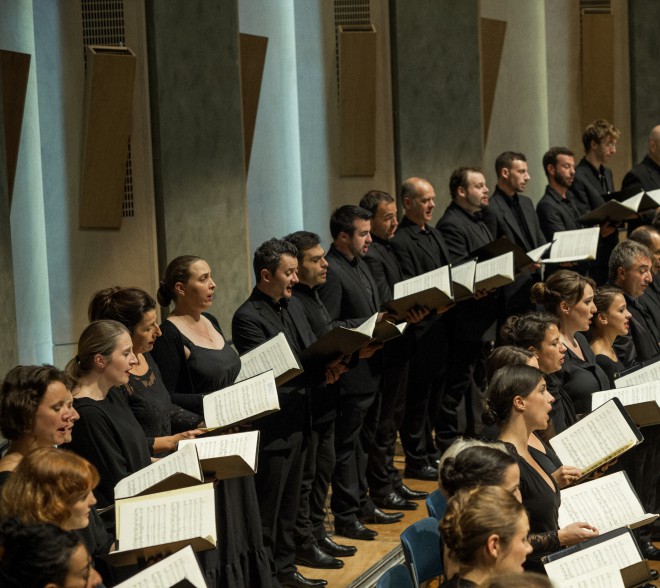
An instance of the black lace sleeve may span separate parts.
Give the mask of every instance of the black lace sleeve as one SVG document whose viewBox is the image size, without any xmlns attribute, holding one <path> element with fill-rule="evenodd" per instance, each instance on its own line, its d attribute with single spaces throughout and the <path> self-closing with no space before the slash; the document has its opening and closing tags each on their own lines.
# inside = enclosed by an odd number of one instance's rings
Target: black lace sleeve
<svg viewBox="0 0 660 588">
<path fill-rule="evenodd" d="M 558 537 L 558 531 L 545 531 L 547 532 L 531 533 L 528 536 L 528 540 L 533 549 L 533 553 L 551 553 L 559 550 L 561 548 Z"/>
</svg>

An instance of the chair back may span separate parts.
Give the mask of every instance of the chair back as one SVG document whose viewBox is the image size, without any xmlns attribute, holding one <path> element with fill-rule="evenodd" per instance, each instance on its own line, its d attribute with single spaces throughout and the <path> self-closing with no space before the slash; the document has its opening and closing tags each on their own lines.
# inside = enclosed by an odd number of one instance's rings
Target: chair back
<svg viewBox="0 0 660 588">
<path fill-rule="evenodd" d="M 409 571 L 405 565 L 401 564 L 397 564 L 386 571 L 377 582 L 376 588 L 414 588 L 413 581 Z"/>
<path fill-rule="evenodd" d="M 433 517 L 439 521 L 443 518 L 447 507 L 447 499 L 439 489 L 433 492 L 426 497 L 426 506 L 430 517 Z"/>
<path fill-rule="evenodd" d="M 443 571 L 443 564 L 440 546 L 440 535 L 438 527 L 438 520 L 432 517 L 428 517 L 412 524 L 400 536 L 405 559 L 411 574 L 415 588 L 419 588 L 421 583 L 441 575 Z"/>
</svg>

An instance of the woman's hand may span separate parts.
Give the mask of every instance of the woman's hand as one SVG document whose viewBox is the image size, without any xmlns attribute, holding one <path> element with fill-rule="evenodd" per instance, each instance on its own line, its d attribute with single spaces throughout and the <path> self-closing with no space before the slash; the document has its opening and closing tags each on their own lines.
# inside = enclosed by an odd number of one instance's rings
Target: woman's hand
<svg viewBox="0 0 660 588">
<path fill-rule="evenodd" d="M 576 482 L 581 476 L 581 471 L 577 468 L 573 466 L 562 466 L 552 473 L 552 476 L 557 483 L 560 489 L 562 489 Z"/>
<path fill-rule="evenodd" d="M 171 452 L 176 450 L 179 442 L 180 441 L 188 439 L 193 439 L 205 431 L 198 429 L 194 429 L 171 436 L 157 437 L 154 440 L 153 449 L 154 453 Z"/>
<path fill-rule="evenodd" d="M 559 530 L 558 533 L 559 542 L 561 546 L 569 547 L 578 543 L 598 536 L 599 532 L 597 528 L 592 526 L 585 522 L 575 522 Z"/>
</svg>

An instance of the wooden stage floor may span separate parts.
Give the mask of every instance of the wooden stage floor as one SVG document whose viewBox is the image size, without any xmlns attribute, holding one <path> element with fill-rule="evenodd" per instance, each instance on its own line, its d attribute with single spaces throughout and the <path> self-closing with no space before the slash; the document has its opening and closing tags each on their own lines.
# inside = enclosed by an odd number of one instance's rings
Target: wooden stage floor
<svg viewBox="0 0 660 588">
<path fill-rule="evenodd" d="M 323 578 L 327 580 L 329 588 L 366 588 L 373 587 L 384 571 L 395 564 L 403 561 L 399 537 L 403 530 L 416 521 L 428 516 L 424 500 L 417 501 L 419 505 L 416 511 L 405 511 L 403 520 L 395 524 L 381 525 L 367 525 L 368 527 L 378 531 L 379 535 L 372 541 L 356 541 L 338 536 L 333 537 L 338 543 L 354 545 L 359 549 L 354 557 L 342 558 L 345 563 L 344 568 L 337 570 L 324 570 L 298 566 L 299 571 L 307 578 Z M 433 481 L 425 481 L 406 479 L 405 484 L 413 489 L 431 492 L 437 489 L 437 483 Z M 396 456 L 397 466 L 403 469 L 403 457 Z M 660 570 L 660 562 L 650 562 L 651 567 Z M 653 585 L 660 587 L 660 580 Z M 655 545 L 660 548 L 660 542 Z"/>
</svg>

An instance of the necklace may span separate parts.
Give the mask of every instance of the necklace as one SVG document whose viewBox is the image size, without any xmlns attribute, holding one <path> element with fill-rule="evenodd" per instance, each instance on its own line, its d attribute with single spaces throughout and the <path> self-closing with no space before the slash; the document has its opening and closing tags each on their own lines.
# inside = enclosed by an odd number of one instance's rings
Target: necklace
<svg viewBox="0 0 660 588">
<path fill-rule="evenodd" d="M 193 331 L 203 338 L 208 340 L 209 342 L 213 343 L 213 339 L 209 331 L 208 326 L 203 320 L 200 316 L 200 323 L 202 323 L 204 327 L 204 332 L 200 331 L 195 325 L 194 319 L 190 318 L 191 322 L 185 321 L 190 327 Z M 189 315 L 182 315 L 182 318 L 187 316 Z"/>
</svg>

